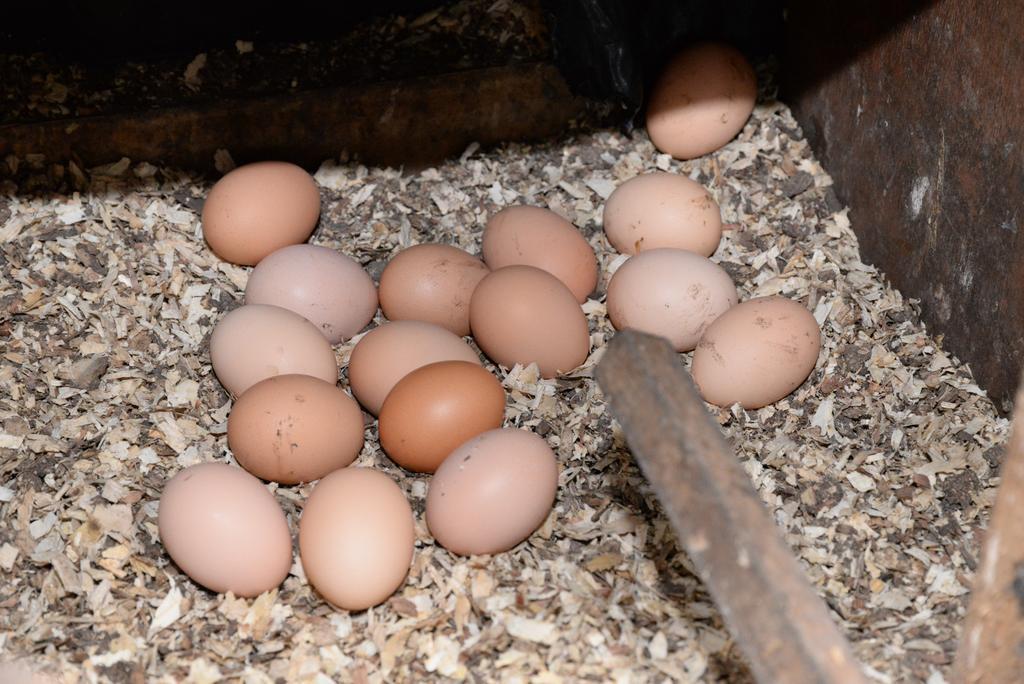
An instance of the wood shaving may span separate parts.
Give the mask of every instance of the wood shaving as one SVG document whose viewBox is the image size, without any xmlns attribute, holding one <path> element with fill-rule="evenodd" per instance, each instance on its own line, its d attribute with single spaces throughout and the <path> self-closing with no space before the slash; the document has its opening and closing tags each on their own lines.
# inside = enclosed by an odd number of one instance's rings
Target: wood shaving
<svg viewBox="0 0 1024 684">
<path fill-rule="evenodd" d="M 224 434 L 230 400 L 211 373 L 207 345 L 211 329 L 223 313 L 241 304 L 248 269 L 222 264 L 200 240 L 199 217 L 209 180 L 128 160 L 91 171 L 34 158 L 5 160 L 0 216 L 0 337 L 0 646 L 4 659 L 26 657 L 69 682 L 486 681 L 750 681 L 743 660 L 633 460 L 592 378 L 593 366 L 613 333 L 602 306 L 609 273 L 620 261 L 601 231 L 601 207 L 612 187 L 642 172 L 665 168 L 702 182 L 719 202 L 728 228 L 715 258 L 734 278 L 743 298 L 780 293 L 809 307 L 823 328 L 823 348 L 814 373 L 793 395 L 762 410 L 712 410 L 794 552 L 877 682 L 941 681 L 951 663 L 1008 428 L 970 374 L 921 324 L 916 303 L 889 287 L 881 273 L 862 262 L 850 220 L 786 106 L 766 97 L 735 142 L 700 160 L 680 163 L 658 153 L 643 133 L 580 131 L 548 144 L 469 150 L 463 157 L 426 170 L 367 168 L 354 161 L 330 161 L 319 169 L 324 211 L 313 241 L 349 253 L 377 279 L 388 259 L 407 245 L 438 240 L 478 253 L 486 217 L 513 202 L 547 206 L 571 219 L 595 248 L 604 274 L 587 311 L 594 351 L 581 369 L 563 378 L 542 381 L 533 366 L 496 371 L 509 392 L 508 425 L 534 430 L 556 450 L 562 470 L 556 508 L 539 531 L 512 551 L 493 557 L 456 558 L 433 543 L 422 520 L 427 478 L 402 472 L 381 454 L 372 424 L 358 464 L 380 468 L 400 481 L 417 515 L 417 549 L 407 582 L 388 603 L 360 614 L 336 613 L 309 588 L 298 561 L 280 589 L 252 600 L 212 594 L 196 586 L 170 562 L 158 540 L 155 514 L 162 486 L 189 463 L 230 459 Z M 294 531 L 309 486 L 274 488 Z M 355 341 L 336 348 L 344 364 Z"/>
</svg>

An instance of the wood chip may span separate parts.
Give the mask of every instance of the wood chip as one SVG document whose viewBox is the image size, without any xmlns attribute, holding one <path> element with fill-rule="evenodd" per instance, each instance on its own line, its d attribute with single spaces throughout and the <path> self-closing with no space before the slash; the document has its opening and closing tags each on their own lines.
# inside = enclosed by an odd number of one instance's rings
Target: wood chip
<svg viewBox="0 0 1024 684">
<path fill-rule="evenodd" d="M 18 548 L 8 543 L 4 543 L 0 548 L 0 568 L 6 572 L 10 572 L 13 568 L 19 553 Z"/>
<path fill-rule="evenodd" d="M 183 597 L 177 586 L 172 586 L 170 590 L 165 597 L 160 603 L 153 615 L 149 628 L 149 638 L 151 638 L 160 631 L 170 626 L 181 617 L 181 608 Z"/>
<path fill-rule="evenodd" d="M 513 637 L 533 642 L 546 643 L 552 643 L 557 637 L 556 624 L 512 615 L 505 622 L 505 627 L 508 633 Z"/>
</svg>

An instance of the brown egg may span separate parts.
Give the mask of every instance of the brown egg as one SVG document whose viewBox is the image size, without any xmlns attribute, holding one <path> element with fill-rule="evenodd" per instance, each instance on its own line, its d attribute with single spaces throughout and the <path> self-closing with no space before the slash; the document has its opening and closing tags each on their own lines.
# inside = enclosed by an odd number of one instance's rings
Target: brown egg
<svg viewBox="0 0 1024 684">
<path fill-rule="evenodd" d="M 456 247 L 440 244 L 422 244 L 413 246 L 398 253 L 388 264 L 381 275 L 380 286 L 381 309 L 389 320 L 417 320 L 439 325 L 460 336 L 469 335 L 469 302 L 473 291 L 479 282 L 489 271 L 488 267 L 479 259 Z"/>
<path fill-rule="evenodd" d="M 205 463 L 183 469 L 166 484 L 159 503 L 158 525 L 161 542 L 178 567 L 196 582 L 217 593 L 230 591 L 239 596 L 252 597 L 276 587 L 286 578 L 292 563 L 291 537 L 284 513 L 272 494 L 257 479 L 240 468 L 221 463 Z"/>
<path fill-rule="evenodd" d="M 634 329 L 668 338 L 676 351 L 692 351 L 709 325 L 738 301 L 736 288 L 730 276 L 720 266 L 695 253 L 677 249 L 657 249 L 645 251 L 629 259 L 615 272 L 608 286 L 607 309 L 610 320 L 616 329 Z"/>
<path fill-rule="evenodd" d="M 501 427 L 504 418 L 505 392 L 497 378 L 477 364 L 461 361 L 445 361 L 424 366 L 408 374 L 397 383 L 385 399 L 379 418 L 380 445 L 391 459 L 408 470 L 432 473 L 454 449 L 469 439 L 485 431 Z"/>
<path fill-rule="evenodd" d="M 376 313 L 378 302 L 376 288 L 371 278 L 355 260 L 335 250 L 315 245 L 302 244 L 288 246 L 277 250 L 260 261 L 250 274 L 245 291 L 245 304 L 266 304 L 278 306 L 296 312 L 314 324 L 331 344 L 337 344 L 355 335 L 371 321 Z"/>
<path fill-rule="evenodd" d="M 431 533 L 439 543 L 450 551 L 459 555 L 492 554 L 510 549 L 525 539 L 544 522 L 552 507 L 557 490 L 558 466 L 553 452 L 544 440 L 532 432 L 510 428 L 487 431 L 458 447 L 438 468 L 429 485 L 426 507 L 426 520 Z"/>
<path fill-rule="evenodd" d="M 721 239 L 722 225 L 719 206 L 703 186 L 683 175 L 655 172 L 634 177 L 616 188 L 606 202 L 603 212 L 604 231 L 611 245 L 620 253 L 632 255 L 645 250 L 661 248 L 685 249 L 703 256 L 710 256 L 717 250 Z"/>
<path fill-rule="evenodd" d="M 412 560 L 415 538 L 412 510 L 402 491 L 390 477 L 376 470 L 352 467 L 334 471 L 317 483 L 303 508 L 299 529 L 299 544 L 303 569 L 311 585 L 329 602 L 339 608 L 352 611 L 363 610 L 386 601 L 404 582 Z"/>
<path fill-rule="evenodd" d="M 314 230 L 320 213 L 320 198 L 317 184 L 307 172 L 293 164 L 282 162 L 259 162 L 238 167 L 221 178 L 211 190 L 203 206 L 202 215 L 203 234 L 210 248 L 221 258 L 234 264 L 255 265 L 263 258 L 281 247 L 305 242 Z"/>
<path fill-rule="evenodd" d="M 547 271 L 565 284 L 581 304 L 596 287 L 598 271 L 595 252 L 573 224 L 550 210 L 531 206 L 515 206 L 500 211 L 489 219 L 483 235 L 482 248 L 484 260 L 492 270 L 514 265 L 528 265 Z"/>
<path fill-rule="evenodd" d="M 757 83 L 754 71 L 744 56 L 732 46 L 715 43 L 699 43 L 679 53 L 667 64 L 653 88 L 648 106 L 646 124 L 651 140 L 658 149 L 679 159 L 691 159 L 717 150 L 734 138 L 744 126 L 753 109 L 757 93 Z"/>
<path fill-rule="evenodd" d="M 311 375 L 333 384 L 337 382 L 338 370 L 336 359 L 330 344 L 315 326 L 298 314 L 277 306 L 254 304 L 247 304 L 226 314 L 215 326 L 210 339 L 210 355 L 213 368 L 218 378 L 227 390 L 237 397 L 258 381 L 277 375 L 288 374 Z"/>
<path fill-rule="evenodd" d="M 263 479 L 288 484 L 312 481 L 353 462 L 363 447 L 364 439 L 363 413 L 355 401 L 334 384 L 307 375 L 280 375 L 263 380 L 249 388 L 234 404 L 229 415 L 227 433 L 228 444 L 239 464 L 251 473 Z"/>
<path fill-rule="evenodd" d="M 494 361 L 508 367 L 536 362 L 542 376 L 548 378 L 573 370 L 585 361 L 589 352 L 589 333 L 586 319 L 577 301 L 560 280 L 545 271 L 529 266 L 510 266 L 490 272 L 479 284 L 471 300 L 470 319 L 473 336 L 480 348 Z"/>
<path fill-rule="evenodd" d="M 440 326 L 418 321 L 395 321 L 383 325 L 367 333 L 356 345 L 351 353 L 348 370 L 351 389 L 357 400 L 373 415 L 378 415 L 386 397 L 397 382 L 410 372 L 428 364 L 440 361 L 455 360 L 467 361 L 480 365 L 480 359 L 474 350 L 460 337 Z"/>
<path fill-rule="evenodd" d="M 694 352 L 691 372 L 701 394 L 707 402 L 725 407 L 737 403 L 746 408 L 758 408 L 782 399 L 800 386 L 814 368 L 821 348 L 820 330 L 812 314 L 803 305 L 783 297 L 774 296 L 752 299 L 732 307 L 709 326 Z"/>
</svg>

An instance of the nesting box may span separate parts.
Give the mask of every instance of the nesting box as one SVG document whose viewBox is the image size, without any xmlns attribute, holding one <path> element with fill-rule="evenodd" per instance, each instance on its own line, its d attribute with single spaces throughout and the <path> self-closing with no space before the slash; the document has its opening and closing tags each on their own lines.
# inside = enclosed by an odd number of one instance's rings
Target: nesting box
<svg viewBox="0 0 1024 684">
<path fill-rule="evenodd" d="M 1019 200 L 1024 191 L 1022 6 L 1004 1 L 723 3 L 604 0 L 521 2 L 389 2 L 368 11 L 298 2 L 280 20 L 187 2 L 143 11 L 123 2 L 64 3 L 35 18 L 55 31 L 48 40 L 20 25 L 4 28 L 12 53 L 1 56 L 0 192 L 0 427 L 0 668 L 9 655 L 71 680 L 104 681 L 657 681 L 857 681 L 866 667 L 881 682 L 961 675 L 994 682 L 1019 672 L 1019 571 L 1024 545 L 1014 531 L 1012 499 L 1024 486 L 1019 443 L 1007 439 L 1024 346 Z M 293 161 L 316 175 L 323 205 L 314 242 L 350 255 L 376 281 L 395 254 L 415 243 L 442 242 L 477 253 L 488 216 L 515 203 L 545 206 L 575 224 L 601 267 L 598 287 L 583 304 L 591 352 L 579 369 L 552 380 L 529 366 L 482 363 L 503 382 L 507 425 L 539 434 L 557 453 L 560 481 L 554 511 L 527 541 L 497 556 L 460 557 L 435 544 L 424 521 L 429 476 L 407 472 L 384 456 L 370 415 L 360 465 L 378 468 L 399 482 L 417 520 L 415 557 L 404 585 L 380 607 L 348 614 L 323 602 L 297 561 L 280 587 L 251 600 L 206 592 L 171 562 L 160 543 L 156 519 L 162 487 L 178 470 L 203 461 L 232 459 L 224 437 L 232 400 L 211 371 L 207 341 L 218 318 L 243 303 L 249 270 L 219 260 L 204 245 L 198 219 L 212 179 L 239 164 L 269 158 Z M 687 359 L 652 338 L 615 332 L 604 311 L 608 279 L 623 261 L 602 234 L 602 204 L 623 180 L 655 170 L 685 175 L 708 188 L 721 206 L 726 236 L 716 258 L 746 297 L 784 295 L 805 304 L 823 330 L 824 348 L 812 376 L 789 397 L 763 409 L 713 408 L 688 390 Z M 678 48 L 700 38 L 731 41 L 755 62 L 762 90 L 753 117 L 732 144 L 701 159 L 681 161 L 657 152 L 643 130 L 643 103 L 660 66 Z M 311 485 L 273 488 L 294 532 Z M 355 338 L 335 347 L 342 388 Z M 970 587 L 980 597 L 965 628 Z M 1004 502 L 992 509 L 1001 472 Z"/>
</svg>

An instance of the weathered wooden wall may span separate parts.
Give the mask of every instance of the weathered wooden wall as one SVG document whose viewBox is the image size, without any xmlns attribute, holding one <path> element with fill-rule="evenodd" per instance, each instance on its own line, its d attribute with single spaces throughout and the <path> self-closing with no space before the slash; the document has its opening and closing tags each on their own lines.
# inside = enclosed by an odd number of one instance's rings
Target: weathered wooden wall
<svg viewBox="0 0 1024 684">
<path fill-rule="evenodd" d="M 1008 408 L 1024 357 L 1024 113 L 1024 3 L 1014 0 L 869 1 L 853 3 L 824 3 L 813 0 L 790 0 L 784 79 L 786 101 L 793 105 L 808 138 L 835 180 L 838 196 L 848 204 L 866 262 L 876 264 L 905 295 L 920 299 L 924 317 L 933 330 L 945 336 L 945 346 L 970 364 L 978 381 L 1004 410 Z"/>
</svg>

